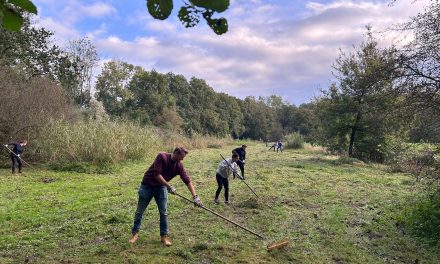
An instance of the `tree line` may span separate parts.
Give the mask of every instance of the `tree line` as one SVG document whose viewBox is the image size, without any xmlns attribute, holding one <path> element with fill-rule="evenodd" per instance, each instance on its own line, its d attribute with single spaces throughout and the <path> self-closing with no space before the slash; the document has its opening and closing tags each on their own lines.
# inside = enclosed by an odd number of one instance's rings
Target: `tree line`
<svg viewBox="0 0 440 264">
<path fill-rule="evenodd" d="M 226 94 L 216 92 L 205 80 L 193 77 L 188 81 L 184 76 L 172 73 L 163 74 L 153 70 L 149 71 L 122 61 L 113 60 L 105 63 L 102 71 L 98 76 L 96 84 L 96 99 L 102 102 L 107 112 L 111 117 L 135 120 L 146 125 L 153 125 L 185 133 L 190 136 L 194 133 L 219 136 L 230 136 L 234 138 L 245 138 L 267 140 L 277 140 L 290 131 L 301 131 L 308 134 L 306 112 L 298 109 L 308 108 L 305 104 L 299 108 L 283 101 L 281 97 L 274 95 L 266 98 L 249 96 L 242 100 Z"/>
<path fill-rule="evenodd" d="M 98 74 L 96 83 L 92 84 L 93 71 L 98 61 L 97 51 L 92 42 L 86 38 L 70 41 L 66 47 L 60 47 L 52 43 L 53 33 L 46 29 L 33 27 L 28 18 L 24 20 L 22 30 L 13 32 L 0 27 L 0 67 L 6 77 L 2 79 L 2 93 L 12 104 L 2 104 L 3 113 L 12 113 L 1 116 L 2 138 L 15 138 L 24 127 L 34 129 L 43 125 L 46 121 L 16 121 L 18 116 L 30 115 L 29 111 L 22 109 L 25 104 L 23 95 L 14 97 L 13 94 L 28 91 L 33 80 L 42 80 L 46 83 L 59 87 L 63 92 L 55 97 L 61 102 L 66 102 L 74 108 L 71 112 L 86 112 L 96 107 L 96 103 L 102 104 L 109 119 L 133 121 L 145 126 L 153 125 L 181 133 L 188 136 L 196 134 L 267 140 L 277 140 L 290 131 L 298 131 L 308 135 L 310 123 L 306 116 L 308 105 L 297 107 L 284 101 L 279 96 L 261 97 L 257 98 L 250 96 L 242 100 L 226 94 L 217 92 L 202 79 L 193 77 L 188 81 L 184 76 L 173 73 L 160 73 L 154 70 L 147 70 L 123 61 L 113 60 L 104 64 L 102 71 Z M 60 111 L 48 112 L 45 119 L 58 114 L 68 116 L 73 114 Z M 7 83 L 8 79 L 15 84 Z M 91 90 L 96 91 L 93 97 Z M 14 72 L 13 76 L 6 72 Z M 32 98 L 39 97 L 36 93 Z"/>
<path fill-rule="evenodd" d="M 144 126 L 155 126 L 191 137 L 195 134 L 269 141 L 275 141 L 290 133 L 300 133 L 308 142 L 324 146 L 329 150 L 365 160 L 384 161 L 390 144 L 397 139 L 407 142 L 427 142 L 438 143 L 440 139 L 440 76 L 439 33 L 438 29 L 439 3 L 431 0 L 428 8 L 405 24 L 398 26 L 395 30 L 414 34 L 414 39 L 404 46 L 380 47 L 371 29 L 367 27 L 365 40 L 351 52 L 341 51 L 333 65 L 334 82 L 308 103 L 297 106 L 283 100 L 281 96 L 257 97 L 250 96 L 241 99 L 215 91 L 205 80 L 195 77 L 188 79 L 176 73 L 162 73 L 118 60 L 106 62 L 97 76 L 96 83 L 92 83 L 93 71 L 98 61 L 97 51 L 92 42 L 86 38 L 70 41 L 66 47 L 59 47 L 51 42 L 53 33 L 43 28 L 34 28 L 26 18 L 21 31 L 13 32 L 0 28 L 0 58 L 3 75 L 14 76 L 15 85 L 5 83 L 8 78 L 2 79 L 2 94 L 7 97 L 16 93 L 16 98 L 25 98 L 17 91 L 30 92 L 26 88 L 29 84 L 46 82 L 51 84 L 44 87 L 59 87 L 64 93 L 56 93 L 60 102 L 67 102 L 74 110 L 59 106 L 63 111 L 44 111 L 46 118 L 58 115 L 73 116 L 72 112 L 80 112 L 95 119 L 97 109 L 101 109 L 106 118 L 117 120 L 128 120 Z M 2 104 L 2 113 L 11 113 L 0 117 L 0 138 L 11 138 L 24 129 L 34 128 L 42 125 L 43 121 L 36 117 L 23 121 L 14 122 L 14 116 L 24 116 L 30 114 L 26 107 L 9 108 L 20 104 Z"/>
</svg>

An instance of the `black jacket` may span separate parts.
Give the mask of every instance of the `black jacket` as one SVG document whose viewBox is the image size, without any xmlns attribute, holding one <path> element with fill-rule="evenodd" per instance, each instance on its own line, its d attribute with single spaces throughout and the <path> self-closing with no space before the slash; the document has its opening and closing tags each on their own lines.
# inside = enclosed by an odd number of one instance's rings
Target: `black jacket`
<svg viewBox="0 0 440 264">
<path fill-rule="evenodd" d="M 19 154 L 21 155 L 23 151 L 23 146 L 22 146 L 18 143 L 11 143 L 8 145 L 12 145 L 14 146 L 12 152 L 13 150 L 13 154 L 14 153 L 13 155 L 11 152 L 11 155 L 15 156 L 14 154 Z"/>
<path fill-rule="evenodd" d="M 239 155 L 239 159 L 242 161 L 244 161 L 246 158 L 246 152 L 244 148 L 242 147 L 240 147 L 235 149 L 231 152 L 235 153 L 234 152 L 238 154 Z"/>
</svg>

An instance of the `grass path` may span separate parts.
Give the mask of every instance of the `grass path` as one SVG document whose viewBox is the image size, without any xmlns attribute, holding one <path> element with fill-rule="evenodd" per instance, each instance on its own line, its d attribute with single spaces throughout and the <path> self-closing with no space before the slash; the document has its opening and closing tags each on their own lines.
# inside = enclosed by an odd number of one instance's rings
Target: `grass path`
<svg viewBox="0 0 440 264">
<path fill-rule="evenodd" d="M 357 263 L 440 263 L 440 250 L 420 244 L 407 235 L 397 219 L 404 200 L 414 192 L 415 187 L 407 175 L 387 173 L 378 166 L 360 163 L 345 164 L 335 157 L 316 152 L 303 150 L 299 151 L 288 150 L 282 153 L 268 152 L 266 146 L 249 143 L 246 167 L 247 182 L 260 196 L 259 201 L 242 182 L 235 180 L 230 183 L 230 205 L 214 205 L 212 201 L 216 186 L 214 174 L 221 154 L 229 156 L 232 145 L 221 149 L 192 150 L 184 162 L 204 205 L 269 238 L 264 241 L 200 209 L 196 208 L 175 196 L 169 196 L 169 226 L 174 244 L 168 248 L 161 246 L 159 239 L 159 215 L 153 201 L 145 214 L 139 242 L 133 246 L 127 243 L 137 201 L 137 190 L 144 171 L 152 163 L 153 156 L 142 162 L 126 164 L 115 174 L 100 175 L 50 171 L 43 169 L 26 169 L 26 175 L 11 176 L 7 169 L 0 169 L 0 263 Z M 286 238 L 291 242 L 285 249 L 266 253 L 265 247 L 268 243 Z M 181 181 L 177 178 L 172 181 L 178 192 L 188 197 L 189 193 Z M 271 204 L 271 209 L 264 203 Z"/>
</svg>

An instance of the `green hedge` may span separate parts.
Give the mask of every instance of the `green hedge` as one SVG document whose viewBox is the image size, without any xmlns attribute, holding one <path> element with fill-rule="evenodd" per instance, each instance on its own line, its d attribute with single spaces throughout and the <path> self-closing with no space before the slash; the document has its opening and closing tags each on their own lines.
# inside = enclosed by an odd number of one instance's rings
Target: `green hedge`
<svg viewBox="0 0 440 264">
<path fill-rule="evenodd" d="M 298 132 L 294 132 L 285 136 L 286 146 L 286 148 L 296 149 L 300 149 L 304 148 L 305 141 L 303 136 L 299 133 Z"/>
</svg>

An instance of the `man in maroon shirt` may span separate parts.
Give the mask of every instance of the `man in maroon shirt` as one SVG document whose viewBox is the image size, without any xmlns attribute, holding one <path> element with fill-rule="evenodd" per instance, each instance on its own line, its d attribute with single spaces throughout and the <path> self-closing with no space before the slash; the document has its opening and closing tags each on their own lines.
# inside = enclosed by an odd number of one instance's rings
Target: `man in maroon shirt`
<svg viewBox="0 0 440 264">
<path fill-rule="evenodd" d="M 138 234 L 141 224 L 143 214 L 151 200 L 154 196 L 160 215 L 160 231 L 161 241 L 164 245 L 169 246 L 172 244 L 168 234 L 167 208 L 168 192 L 172 194 L 176 194 L 176 189 L 168 183 L 172 179 L 177 175 L 180 175 L 181 180 L 185 183 L 192 195 L 195 205 L 199 206 L 203 205 L 200 199 L 197 195 L 189 177 L 186 172 L 181 161 L 183 160 L 188 152 L 184 147 L 178 147 L 171 153 L 159 153 L 150 167 L 145 173 L 138 192 L 138 203 L 132 230 L 132 236 L 129 242 L 134 244 L 138 238 Z"/>
</svg>

